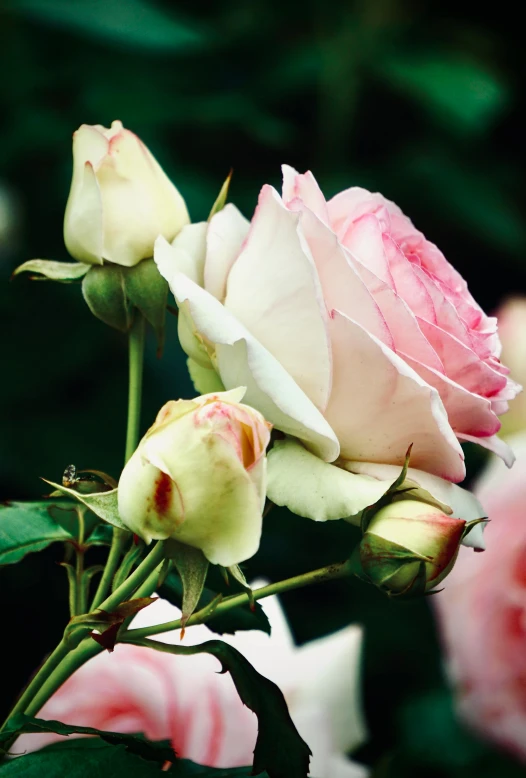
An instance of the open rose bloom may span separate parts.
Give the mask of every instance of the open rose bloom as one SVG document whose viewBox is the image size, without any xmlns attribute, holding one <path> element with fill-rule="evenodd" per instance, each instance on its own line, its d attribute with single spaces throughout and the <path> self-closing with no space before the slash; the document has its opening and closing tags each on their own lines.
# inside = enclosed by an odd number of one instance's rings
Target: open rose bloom
<svg viewBox="0 0 526 778">
<path fill-rule="evenodd" d="M 499 453 L 509 465 L 514 458 L 508 446 L 498 439 L 499 417 L 519 389 L 499 360 L 500 348 L 495 319 L 487 317 L 473 299 L 460 275 L 392 202 L 355 186 L 326 201 L 311 173 L 301 175 L 285 165 L 282 197 L 269 185 L 264 186 L 251 224 L 230 204 L 208 222 L 185 227 L 171 246 L 162 237 L 156 242 L 155 260 L 171 287 L 180 308 L 179 331 L 194 382 L 200 391 L 242 384 L 248 387 L 245 402 L 261 411 L 274 426 L 289 436 L 270 451 L 268 497 L 278 504 L 313 519 L 346 518 L 375 502 L 387 488 L 381 481 L 395 480 L 411 443 L 412 479 L 466 521 L 485 515 L 478 504 L 463 514 L 443 494 L 445 480 L 458 483 L 466 475 L 460 440 L 475 441 Z"/>
<path fill-rule="evenodd" d="M 118 732 L 142 732 L 150 739 L 170 739 L 178 755 L 212 767 L 234 767 L 252 764 L 257 731 L 257 717 L 241 702 L 229 674 L 218 674 L 218 661 L 209 655 L 175 656 L 129 645 L 118 645 L 113 654 L 102 653 L 77 671 L 45 705 L 38 716 Z M 365 738 L 359 691 L 359 668 L 362 634 L 360 627 L 351 626 L 329 636 L 296 648 L 277 598 L 273 597 L 262 602 L 272 626 L 272 637 L 258 631 L 237 633 L 234 638 L 222 637 L 240 650 L 258 671 L 278 684 L 286 697 L 294 723 L 312 750 L 310 774 L 318 778 L 365 778 L 368 770 L 346 758 L 346 754 L 357 747 Z M 133 627 L 144 626 L 178 618 L 181 612 L 163 600 L 158 600 L 134 618 Z M 62 738 L 47 735 L 22 735 L 13 747 L 13 753 L 34 750 Z M 204 625 L 189 628 L 184 644 L 195 644 L 217 637 Z M 179 642 L 179 632 L 155 638 L 167 642 Z"/>
</svg>

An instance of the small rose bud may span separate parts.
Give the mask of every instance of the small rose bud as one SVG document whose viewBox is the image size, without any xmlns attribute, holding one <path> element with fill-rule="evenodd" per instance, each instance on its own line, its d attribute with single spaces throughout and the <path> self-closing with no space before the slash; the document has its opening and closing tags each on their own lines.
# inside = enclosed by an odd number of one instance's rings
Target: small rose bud
<svg viewBox="0 0 526 778">
<path fill-rule="evenodd" d="M 205 395 L 189 401 L 183 400 L 169 402 L 161 409 L 153 426 L 149 429 L 121 474 L 118 492 L 119 514 L 125 525 L 148 543 L 153 539 L 174 538 L 181 542 L 201 549 L 209 561 L 227 567 L 244 561 L 256 552 L 259 545 L 266 488 L 266 462 L 265 451 L 270 439 L 270 426 L 259 412 L 239 402 L 247 391 L 241 387 L 229 391 Z"/>
<path fill-rule="evenodd" d="M 391 595 L 403 595 L 423 593 L 432 589 L 444 579 L 453 567 L 461 541 L 467 529 L 466 522 L 447 515 L 438 508 L 413 500 L 403 500 L 389 505 L 379 510 L 373 517 L 364 533 L 358 552 L 360 572 L 366 579 Z"/>
<path fill-rule="evenodd" d="M 121 121 L 114 121 L 110 129 L 101 126 L 82 125 L 73 135 L 73 177 L 65 214 L 64 229 L 65 243 L 70 255 L 84 263 L 102 264 L 104 260 L 130 267 L 153 255 L 153 246 L 156 238 L 161 234 L 170 242 L 189 220 L 185 202 L 152 155 L 136 135 L 123 128 Z"/>
</svg>

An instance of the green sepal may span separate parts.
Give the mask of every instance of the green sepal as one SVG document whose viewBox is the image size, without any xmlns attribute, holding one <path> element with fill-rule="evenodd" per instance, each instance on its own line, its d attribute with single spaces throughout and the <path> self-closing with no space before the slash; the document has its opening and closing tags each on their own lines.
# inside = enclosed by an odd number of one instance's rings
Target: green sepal
<svg viewBox="0 0 526 778">
<path fill-rule="evenodd" d="M 461 541 L 470 533 L 473 528 L 479 524 L 484 523 L 489 523 L 489 519 L 486 517 L 476 519 L 472 520 L 466 523 L 462 536 Z"/>
<path fill-rule="evenodd" d="M 351 557 L 353 572 L 362 579 L 374 585 L 391 596 L 403 597 L 409 595 L 413 596 L 424 592 L 426 583 L 426 562 L 432 562 L 432 559 L 372 533 L 367 533 Z M 404 567 L 419 562 L 418 571 L 403 590 L 394 592 L 389 585 L 390 580 L 399 575 Z"/>
<path fill-rule="evenodd" d="M 35 259 L 24 262 L 13 271 L 11 279 L 22 273 L 30 273 L 31 280 L 51 280 L 66 283 L 70 283 L 79 280 L 86 275 L 92 266 L 91 265 L 78 262 L 69 263 L 50 260 Z"/>
<path fill-rule="evenodd" d="M 105 323 L 122 332 L 127 332 L 132 324 L 133 316 L 133 308 L 127 297 L 125 289 L 125 269 L 116 265 L 106 264 L 102 266 L 92 266 L 84 278 L 82 284 L 82 293 L 87 304 L 93 314 Z"/>
<path fill-rule="evenodd" d="M 231 576 L 245 589 L 249 597 L 249 604 L 252 611 L 255 609 L 255 604 L 256 602 L 254 598 L 253 591 L 249 585 L 242 570 L 239 565 L 234 565 L 227 568 L 226 569 Z"/>
<path fill-rule="evenodd" d="M 219 193 L 213 205 L 208 217 L 207 221 L 210 221 L 214 215 L 223 209 L 226 203 L 230 184 L 233 173 L 233 170 L 231 169 L 227 177 L 223 183 Z"/>
<path fill-rule="evenodd" d="M 168 295 L 168 283 L 160 274 L 153 258 L 141 261 L 133 267 L 123 269 L 125 293 L 129 302 L 137 307 L 155 331 L 158 345 L 158 356 L 162 354 L 164 343 L 166 310 Z"/>
<path fill-rule="evenodd" d="M 129 531 L 120 519 L 118 509 L 118 488 L 108 491 L 89 494 L 83 494 L 57 483 L 42 478 L 43 481 L 52 486 L 59 492 L 71 498 L 84 505 L 104 521 L 120 529 Z"/>
<path fill-rule="evenodd" d="M 375 513 L 383 507 L 389 504 L 397 493 L 398 494 L 412 491 L 412 486 L 401 491 L 402 484 L 406 480 L 410 457 L 413 444 L 411 443 L 408 448 L 405 457 L 404 463 L 400 473 L 393 483 L 389 487 L 381 498 L 375 503 L 362 511 L 361 526 L 362 533 L 365 533 Z"/>
<path fill-rule="evenodd" d="M 166 556 L 172 559 L 181 579 L 183 588 L 181 626 L 182 624 L 181 638 L 184 634 L 185 626 L 188 620 L 197 607 L 203 591 L 209 566 L 209 562 L 204 556 L 201 550 L 181 543 L 173 539 L 169 539 L 165 541 Z"/>
</svg>

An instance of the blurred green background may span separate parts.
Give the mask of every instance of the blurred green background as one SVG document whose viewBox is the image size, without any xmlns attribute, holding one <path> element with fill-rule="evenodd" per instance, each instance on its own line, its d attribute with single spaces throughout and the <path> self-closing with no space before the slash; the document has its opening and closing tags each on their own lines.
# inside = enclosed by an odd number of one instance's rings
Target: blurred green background
<svg viewBox="0 0 526 778">
<path fill-rule="evenodd" d="M 281 162 L 313 171 L 327 196 L 355 183 L 379 191 L 397 202 L 467 278 L 475 298 L 490 312 L 505 295 L 526 289 L 526 227 L 521 208 L 521 166 L 524 162 L 523 90 L 524 60 L 523 32 L 510 7 L 431 0 L 301 0 L 223 0 L 219 3 L 155 0 L 0 0 L 0 322 L 1 326 L 0 437 L 0 498 L 32 499 L 44 494 L 39 474 L 57 480 L 69 462 L 118 474 L 123 456 L 127 380 L 126 339 L 91 317 L 76 286 L 8 279 L 14 267 L 30 257 L 68 259 L 62 241 L 62 220 L 71 174 L 70 135 L 82 123 L 108 125 L 118 118 L 145 141 L 186 197 L 193 220 L 205 218 L 227 172 L 234 168 L 231 198 L 250 217 L 260 186 L 267 181 L 279 187 Z M 365 626 L 364 692 L 370 739 L 357 756 L 375 768 L 375 778 L 523 776 L 526 769 L 466 732 L 455 719 L 428 601 L 394 604 L 356 580 L 291 593 L 283 601 L 299 642 L 357 620 Z M 61 551 L 53 549 L 0 572 L 4 651 L 10 655 L 8 677 L 3 678 L 0 705 L 6 709 L 20 686 L 60 635 L 67 616 L 65 572 L 58 566 Z M 341 558 L 343 545 L 354 543 L 353 529 L 339 522 L 321 526 L 276 510 L 269 515 L 261 550 L 247 567 L 247 576 L 285 577 Z M 163 401 L 193 394 L 171 319 L 164 360 L 156 360 L 153 339 L 147 346 L 143 427 L 148 426 Z M 482 460 L 468 451 L 471 477 Z"/>
</svg>

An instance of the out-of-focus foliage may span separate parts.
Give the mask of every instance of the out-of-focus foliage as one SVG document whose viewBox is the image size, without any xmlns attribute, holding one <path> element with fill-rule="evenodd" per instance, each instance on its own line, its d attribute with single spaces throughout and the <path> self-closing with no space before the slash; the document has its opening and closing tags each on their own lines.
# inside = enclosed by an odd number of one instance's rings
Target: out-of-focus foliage
<svg viewBox="0 0 526 778">
<path fill-rule="evenodd" d="M 32 257 L 68 260 L 62 241 L 62 220 L 71 174 L 70 135 L 82 122 L 109 124 L 117 118 L 143 138 L 186 198 L 193 220 L 206 218 L 229 168 L 234 168 L 231 197 L 250 217 L 262 182 L 279 185 L 281 162 L 312 169 L 327 195 L 356 183 L 380 191 L 398 203 L 466 277 L 477 300 L 490 312 L 507 292 L 526 290 L 526 223 L 520 201 L 524 142 L 519 117 L 524 101 L 521 80 L 524 64 L 522 32 L 514 16 L 490 5 L 474 6 L 446 0 L 357 0 L 344 3 L 328 0 L 224 0 L 220 3 L 196 3 L 189 0 L 0 0 L 0 321 L 2 366 L 0 388 L 0 491 L 3 499 L 38 499 L 45 492 L 39 474 L 56 481 L 69 462 L 118 475 L 122 463 L 127 383 L 126 338 L 95 319 L 82 301 L 79 286 L 8 279 L 15 266 Z M 288 594 L 283 600 L 298 639 L 304 641 L 356 619 L 366 626 L 365 695 L 371 738 L 358 756 L 375 767 L 376 778 L 519 776 L 525 771 L 464 731 L 455 719 L 427 601 L 395 604 L 354 579 Z M 66 583 L 56 546 L 1 571 L 0 586 L 11 593 L 3 613 L 15 659 L 1 695 L 5 707 L 45 652 L 56 643 L 67 617 Z M 247 576 L 286 577 L 338 559 L 356 540 L 353 529 L 339 522 L 320 526 L 277 510 L 269 513 L 261 551 L 245 570 Z M 165 358 L 156 360 L 153 333 L 147 351 L 143 429 L 151 422 L 162 402 L 193 393 L 177 338 L 175 320 L 169 316 Z M 469 453 L 472 472 L 481 459 Z M 49 589 L 44 603 L 41 580 Z"/>
</svg>

